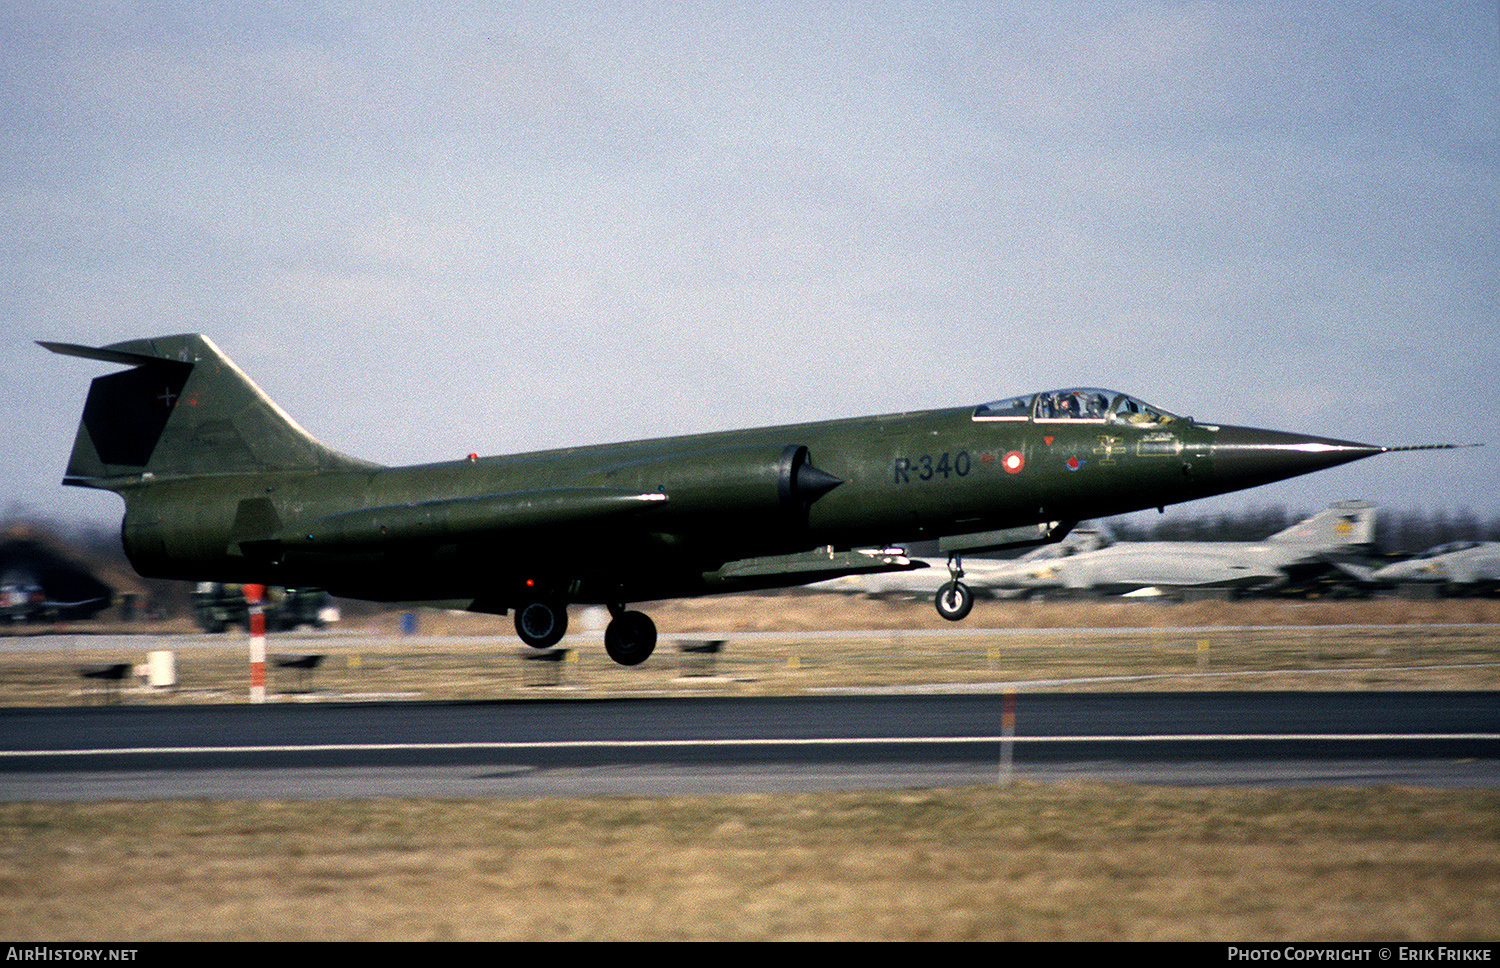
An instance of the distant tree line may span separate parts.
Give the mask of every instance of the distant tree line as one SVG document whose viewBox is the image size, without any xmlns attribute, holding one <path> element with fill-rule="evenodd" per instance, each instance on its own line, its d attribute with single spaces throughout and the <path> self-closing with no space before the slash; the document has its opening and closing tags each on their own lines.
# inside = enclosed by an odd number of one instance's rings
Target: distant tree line
<svg viewBox="0 0 1500 968">
<path fill-rule="evenodd" d="M 1153 523 L 1112 519 L 1109 524 L 1117 539 L 1127 541 L 1259 541 L 1313 515 L 1314 511 L 1291 511 L 1284 507 L 1252 507 L 1239 512 L 1200 516 L 1163 518 Z M 1500 541 L 1500 515 L 1485 519 L 1469 509 L 1396 510 L 1379 506 L 1376 518 L 1376 546 L 1386 553 L 1415 553 L 1436 545 L 1463 540 Z"/>
</svg>

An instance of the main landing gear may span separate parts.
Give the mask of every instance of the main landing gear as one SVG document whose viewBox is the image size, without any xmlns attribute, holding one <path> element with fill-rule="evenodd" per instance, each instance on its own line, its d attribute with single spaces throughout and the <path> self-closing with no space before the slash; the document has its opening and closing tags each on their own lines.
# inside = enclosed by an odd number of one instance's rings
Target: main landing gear
<svg viewBox="0 0 1500 968">
<path fill-rule="evenodd" d="M 632 666 L 642 663 L 652 654 L 656 645 L 657 631 L 653 621 L 646 614 L 636 611 L 626 611 L 623 605 L 610 605 L 612 619 L 605 629 L 604 642 L 607 654 L 618 664 Z"/>
<path fill-rule="evenodd" d="M 939 588 L 935 597 L 935 605 L 938 612 L 944 619 L 956 622 L 966 618 L 973 606 L 973 595 L 970 589 L 959 580 L 963 577 L 960 558 L 953 556 L 948 561 L 950 580 Z"/>
<path fill-rule="evenodd" d="M 562 603 L 533 601 L 517 609 L 515 613 L 515 626 L 517 634 L 526 645 L 539 649 L 549 648 L 560 642 L 566 633 L 568 621 L 566 605 Z"/>
<path fill-rule="evenodd" d="M 642 612 L 628 611 L 622 604 L 609 606 L 612 619 L 606 628 L 604 638 L 605 649 L 610 658 L 621 665 L 632 666 L 642 663 L 654 652 L 658 632 L 653 621 Z M 515 629 L 524 644 L 539 649 L 550 648 L 560 642 L 566 633 L 568 623 L 566 605 L 558 602 L 533 601 L 517 609 L 515 613 Z"/>
</svg>

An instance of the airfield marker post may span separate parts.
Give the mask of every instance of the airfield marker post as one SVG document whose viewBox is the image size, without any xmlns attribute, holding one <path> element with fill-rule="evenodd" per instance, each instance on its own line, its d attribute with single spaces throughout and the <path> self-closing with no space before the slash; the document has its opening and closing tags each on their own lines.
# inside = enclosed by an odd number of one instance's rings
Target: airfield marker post
<svg viewBox="0 0 1500 968">
<path fill-rule="evenodd" d="M 1015 733 L 1016 707 L 1016 690 L 1007 688 L 1003 693 L 1002 706 L 1002 737 L 1000 767 L 998 780 L 1001 786 L 1009 785 L 1013 778 L 1013 741 Z"/>
<path fill-rule="evenodd" d="M 264 703 L 266 699 L 266 634 L 263 601 L 265 586 L 257 584 L 246 584 L 243 589 L 249 608 L 250 636 L 250 702 L 255 703 Z"/>
</svg>

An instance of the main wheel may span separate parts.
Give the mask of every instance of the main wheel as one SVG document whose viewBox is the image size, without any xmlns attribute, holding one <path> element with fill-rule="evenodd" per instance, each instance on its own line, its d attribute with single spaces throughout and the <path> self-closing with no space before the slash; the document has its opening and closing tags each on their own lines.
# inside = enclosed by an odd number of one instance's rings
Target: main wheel
<svg viewBox="0 0 1500 968">
<path fill-rule="evenodd" d="M 613 619 L 606 627 L 604 638 L 605 649 L 611 659 L 621 665 L 634 666 L 644 662 L 654 651 L 657 638 L 657 631 L 653 621 L 644 613 L 626 610 Z"/>
<path fill-rule="evenodd" d="M 970 612 L 973 606 L 973 596 L 967 585 L 955 580 L 942 585 L 935 596 L 935 605 L 938 612 L 944 619 L 955 622 L 964 619 Z"/>
<path fill-rule="evenodd" d="M 536 601 L 518 608 L 515 613 L 515 626 L 517 634 L 525 644 L 534 648 L 543 649 L 556 645 L 566 635 L 567 623 L 567 613 L 565 605 Z"/>
</svg>

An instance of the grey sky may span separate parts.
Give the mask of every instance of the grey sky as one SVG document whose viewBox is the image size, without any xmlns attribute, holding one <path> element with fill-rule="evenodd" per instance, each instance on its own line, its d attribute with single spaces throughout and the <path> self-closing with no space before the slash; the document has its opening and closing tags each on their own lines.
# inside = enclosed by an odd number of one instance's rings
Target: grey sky
<svg viewBox="0 0 1500 968">
<path fill-rule="evenodd" d="M 88 380 L 110 368 L 44 353 L 33 338 L 95 343 L 188 331 L 206 332 L 301 423 L 332 446 L 386 464 L 975 402 L 1072 383 L 1119 387 L 1178 414 L 1381 443 L 1487 441 L 1482 451 L 1386 456 L 1214 503 L 1311 507 L 1342 498 L 1500 515 L 1497 272 L 1500 262 L 1500 16 L 1494 3 L 1278 3 L 597 4 L 19 3 L 0 10 L 0 199 L 5 271 L 0 281 L 0 401 L 12 443 L 0 480 L 0 507 L 109 521 L 120 509 L 114 496 L 58 487 Z"/>
</svg>

